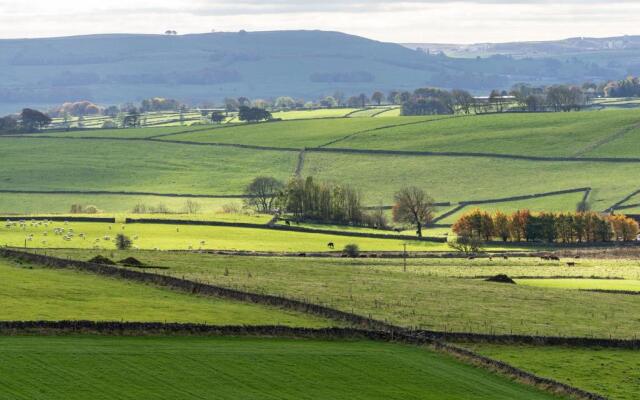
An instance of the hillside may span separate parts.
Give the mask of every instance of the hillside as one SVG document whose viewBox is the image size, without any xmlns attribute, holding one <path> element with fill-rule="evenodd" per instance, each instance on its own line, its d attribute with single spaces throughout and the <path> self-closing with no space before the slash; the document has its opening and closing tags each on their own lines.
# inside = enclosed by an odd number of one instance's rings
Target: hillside
<svg viewBox="0 0 640 400">
<path fill-rule="evenodd" d="M 340 90 L 347 94 L 370 93 L 374 90 L 411 89 L 426 86 L 467 89 L 479 93 L 495 88 L 507 88 L 517 82 L 551 83 L 595 79 L 619 79 L 630 71 L 581 58 L 560 62 L 554 58 L 518 59 L 499 57 L 472 59 L 430 55 L 396 44 L 380 42 L 336 32 L 312 31 L 276 31 L 270 32 L 209 33 L 178 36 L 118 34 L 36 39 L 0 40 L 0 113 L 14 112 L 24 105 L 44 107 L 66 101 L 89 100 L 107 105 L 157 96 L 176 98 L 185 102 L 218 101 L 228 96 L 269 97 L 284 95 L 314 99 Z"/>
<path fill-rule="evenodd" d="M 439 202 L 484 202 L 511 209 L 505 202 L 523 200 L 519 197 L 554 192 L 546 196 L 517 203 L 517 207 L 571 211 L 590 188 L 587 198 L 594 210 L 605 210 L 634 193 L 640 185 L 637 173 L 640 114 L 636 109 L 572 113 L 504 114 L 482 116 L 353 118 L 297 120 L 251 124 L 173 128 L 148 128 L 117 130 L 92 130 L 17 136 L 0 136 L 0 156 L 5 161 L 0 176 L 0 213 L 66 212 L 73 203 L 86 202 L 108 212 L 128 212 L 137 202 L 152 205 L 163 203 L 173 209 L 180 207 L 186 200 L 183 196 L 197 196 L 208 212 L 228 202 L 240 202 L 244 188 L 255 176 L 268 175 L 285 181 L 296 173 L 336 182 L 350 183 L 362 191 L 367 205 L 391 205 L 394 192 L 404 185 L 416 185 L 425 189 Z"/>
</svg>

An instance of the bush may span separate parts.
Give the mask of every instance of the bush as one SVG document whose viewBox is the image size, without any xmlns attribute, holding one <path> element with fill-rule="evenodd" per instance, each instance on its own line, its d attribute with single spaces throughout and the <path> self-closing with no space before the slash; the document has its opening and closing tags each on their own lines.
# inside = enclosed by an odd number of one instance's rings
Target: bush
<svg viewBox="0 0 640 400">
<path fill-rule="evenodd" d="M 477 253 L 482 251 L 482 242 L 478 239 L 473 237 L 467 236 L 461 236 L 448 242 L 449 247 L 457 251 L 467 254 Z"/>
<path fill-rule="evenodd" d="M 359 246 L 356 244 L 347 244 L 344 248 L 342 253 L 349 257 L 354 258 L 355 258 L 359 257 L 360 253 Z"/>
<path fill-rule="evenodd" d="M 132 241 L 129 237 L 121 233 L 116 236 L 116 248 L 119 250 L 127 250 L 131 248 L 132 246 Z"/>
</svg>

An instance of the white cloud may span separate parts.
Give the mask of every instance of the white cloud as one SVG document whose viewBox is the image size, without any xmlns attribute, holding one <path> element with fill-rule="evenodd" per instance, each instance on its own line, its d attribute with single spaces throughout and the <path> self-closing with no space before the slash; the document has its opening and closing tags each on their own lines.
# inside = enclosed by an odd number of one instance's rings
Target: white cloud
<svg viewBox="0 0 640 400">
<path fill-rule="evenodd" d="M 532 40 L 541 40 L 580 36 L 607 36 L 640 33 L 635 16 L 640 12 L 640 4 L 632 0 L 569 0 L 561 1 L 539 0 L 477 0 L 455 1 L 417 0 L 324 0 L 320 2 L 293 0 L 262 1 L 258 0 L 192 0 L 186 1 L 150 0 L 85 0 L 81 1 L 59 0 L 54 2 L 50 0 L 0 0 L 0 37 L 7 38 L 119 32 L 144 33 L 160 33 L 167 29 L 174 29 L 182 33 L 208 32 L 212 29 L 235 31 L 241 29 L 256 30 L 305 29 L 337 30 L 387 41 L 408 42 L 462 42 Z"/>
</svg>

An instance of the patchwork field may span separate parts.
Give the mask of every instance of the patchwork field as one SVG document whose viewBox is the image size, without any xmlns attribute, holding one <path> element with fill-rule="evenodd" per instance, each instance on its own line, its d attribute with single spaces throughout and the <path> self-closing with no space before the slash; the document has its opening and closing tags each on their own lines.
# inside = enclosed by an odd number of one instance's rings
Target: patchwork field
<svg viewBox="0 0 640 400">
<path fill-rule="evenodd" d="M 119 253 L 113 251 L 114 259 L 132 255 L 149 265 L 168 266 L 168 274 L 254 292 L 276 294 L 329 306 L 405 326 L 425 329 L 489 333 L 605 337 L 633 338 L 640 326 L 636 315 L 640 305 L 640 296 L 585 292 L 494 283 L 476 279 L 460 279 L 460 275 L 469 268 L 468 277 L 485 276 L 506 272 L 513 276 L 537 272 L 534 268 L 529 273 L 530 262 L 518 259 L 498 261 L 496 266 L 476 264 L 474 260 L 410 260 L 407 272 L 403 271 L 403 260 L 360 260 L 260 257 L 243 257 L 146 252 Z M 631 264 L 624 268 L 584 266 L 593 276 L 612 276 L 612 270 L 637 278 L 639 270 L 637 265 Z M 101 252 L 64 250 L 46 252 L 76 259 L 88 259 Z M 563 270 L 558 264 L 548 263 L 538 267 L 560 275 Z"/>
<path fill-rule="evenodd" d="M 362 399 L 459 399 L 463 398 L 486 399 L 552 399 L 556 397 L 519 385 L 509 380 L 461 363 L 448 357 L 415 347 L 362 341 L 334 341 L 236 338 L 156 337 L 119 338 L 91 337 L 0 337 L 0 389 L 13 399 L 85 399 L 89 392 L 92 399 L 165 399 L 170 398 L 193 399 L 211 398 L 222 399 L 334 399 L 339 398 Z"/>
<path fill-rule="evenodd" d="M 319 327 L 336 325 L 322 319 L 287 311 L 250 304 L 202 297 L 174 292 L 145 285 L 91 275 L 70 270 L 52 270 L 0 260 L 0 296 L 3 300 L 0 312 L 0 320 L 36 321 L 41 320 L 57 321 L 65 320 L 125 321 L 176 322 L 193 322 L 217 325 L 281 325 Z M 4 357 L 3 349 L 0 353 L 0 358 Z"/>
<path fill-rule="evenodd" d="M 541 376 L 550 377 L 592 391 L 605 395 L 612 399 L 625 400 L 635 400 L 640 390 L 640 351 L 634 350 L 595 348 L 585 349 L 569 347 L 519 346 L 481 344 L 471 344 L 466 346 L 487 356 L 504 361 L 516 366 L 523 367 Z"/>
</svg>

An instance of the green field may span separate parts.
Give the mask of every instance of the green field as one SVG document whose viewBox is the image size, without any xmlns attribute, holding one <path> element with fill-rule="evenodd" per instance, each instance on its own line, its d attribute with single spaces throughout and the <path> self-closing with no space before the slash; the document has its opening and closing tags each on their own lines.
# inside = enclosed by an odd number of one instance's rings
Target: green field
<svg viewBox="0 0 640 400">
<path fill-rule="evenodd" d="M 339 143 L 335 147 L 370 149 L 416 150 L 434 151 L 479 152 L 536 156 L 601 156 L 599 145 L 607 139 L 624 140 L 633 140 L 624 135 L 618 139 L 617 134 L 631 127 L 638 127 L 640 123 L 640 110 L 619 111 L 536 114 L 497 114 L 443 119 L 435 123 L 397 127 L 359 134 Z M 621 153 L 611 155 L 619 157 L 626 156 L 633 157 L 637 155 L 637 148 L 629 148 Z M 637 128 L 634 132 L 640 132 Z"/>
<path fill-rule="evenodd" d="M 134 246 L 139 249 L 180 250 L 234 250 L 286 252 L 329 251 L 328 243 L 333 242 L 336 250 L 340 251 L 346 244 L 357 243 L 362 251 L 403 251 L 403 243 L 407 242 L 409 251 L 446 251 L 450 249 L 443 243 L 422 242 L 391 239 L 351 237 L 328 234 L 291 232 L 252 228 L 203 226 L 178 226 L 167 224 L 118 224 L 73 222 L 66 224 L 62 222 L 53 222 L 48 225 L 28 222 L 23 228 L 15 221 L 16 225 L 5 226 L 0 227 L 0 245 L 33 248 L 54 248 L 115 249 L 114 238 L 119 233 L 123 233 L 133 239 Z M 55 228 L 66 229 L 63 233 L 55 235 Z M 73 229 L 73 237 L 67 240 L 69 229 Z M 84 233 L 84 238 L 79 235 Z"/>
<path fill-rule="evenodd" d="M 290 120 L 324 118 L 337 118 L 344 117 L 348 114 L 358 110 L 355 108 L 336 108 L 332 109 L 326 109 L 304 110 L 296 110 L 275 112 L 271 113 L 274 119 Z"/>
<path fill-rule="evenodd" d="M 243 338 L 150 337 L 0 337 L 0 391 L 10 399 L 86 399 L 89 393 L 92 399 L 249 399 L 441 399 L 453 400 L 467 398 L 492 400 L 501 399 L 552 399 L 556 397 L 538 391 L 418 347 L 363 341 L 334 341 Z"/>
<path fill-rule="evenodd" d="M 640 280 L 618 280 L 596 279 L 519 279 L 515 281 L 520 285 L 530 286 L 546 288 L 563 289 L 568 289 L 597 290 L 630 291 L 640 292 Z"/>
<path fill-rule="evenodd" d="M 334 323 L 318 318 L 287 311 L 255 305 L 219 299 L 208 298 L 179 293 L 146 285 L 97 276 L 70 270 L 50 270 L 27 265 L 21 265 L 0 259 L 0 296 L 2 303 L 0 310 L 0 320 L 16 320 L 20 321 L 43 320 L 57 321 L 62 320 L 183 322 L 192 322 L 219 325 L 280 325 L 317 327 L 334 325 Z"/>
<path fill-rule="evenodd" d="M 113 141 L 68 140 L 52 139 L 1 139 L 0 156 L 4 165 L 0 173 L 0 189 L 46 190 L 87 190 L 206 194 L 241 194 L 248 183 L 257 175 L 271 175 L 281 179 L 287 179 L 295 169 L 297 154 L 293 152 L 252 151 L 243 149 L 202 146 L 184 146 L 168 143 Z"/>
<path fill-rule="evenodd" d="M 400 325 L 437 330 L 552 335 L 633 337 L 640 328 L 637 312 L 640 306 L 640 296 L 584 292 L 491 283 L 476 279 L 461 279 L 458 275 L 468 273 L 468 277 L 505 272 L 516 275 L 513 270 L 536 273 L 533 260 L 523 261 L 519 259 L 496 261 L 497 266 L 482 266 L 490 260 L 410 260 L 407 272 L 403 272 L 402 260 L 370 259 L 356 260 L 313 258 L 243 257 L 147 252 L 130 252 L 146 264 L 170 267 L 166 273 L 248 291 L 275 294 L 322 304 Z M 76 259 L 89 259 L 96 251 L 46 251 Z M 617 268 L 614 263 L 608 267 L 584 266 L 592 274 L 607 276 Z M 619 267 L 621 274 L 638 275 L 638 265 L 630 262 Z M 560 276 L 567 268 L 549 262 L 540 267 Z M 126 253 L 116 253 L 118 259 Z"/>
<path fill-rule="evenodd" d="M 518 367 L 523 368 L 540 376 L 547 377 L 619 400 L 635 400 L 640 392 L 640 351 L 634 350 L 595 348 L 554 347 L 480 344 L 470 344 L 466 346 L 486 356 L 501 360 Z"/>
</svg>

